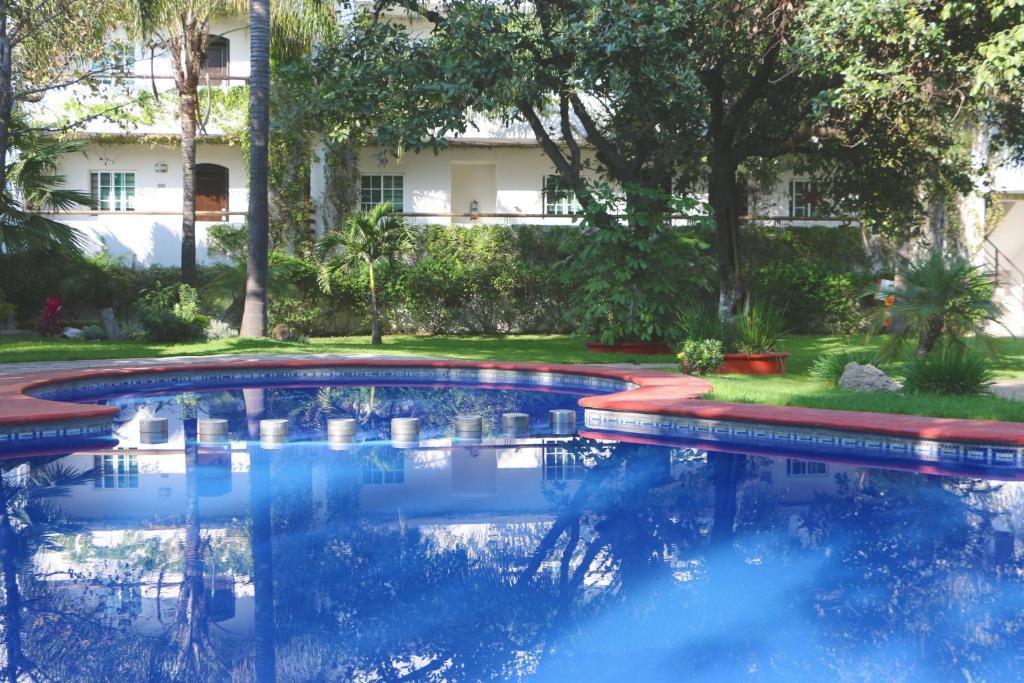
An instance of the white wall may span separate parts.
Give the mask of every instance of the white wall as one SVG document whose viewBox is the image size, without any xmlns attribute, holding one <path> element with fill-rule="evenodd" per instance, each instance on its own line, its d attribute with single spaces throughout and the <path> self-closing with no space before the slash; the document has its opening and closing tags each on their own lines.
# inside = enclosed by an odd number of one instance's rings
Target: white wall
<svg viewBox="0 0 1024 683">
<path fill-rule="evenodd" d="M 120 171 L 134 171 L 136 175 L 135 213 L 89 215 L 84 207 L 72 214 L 58 217 L 62 221 L 83 231 L 91 241 L 93 250 L 98 250 L 103 243 L 112 254 L 141 265 L 180 265 L 182 181 L 180 150 L 176 147 L 138 144 L 89 144 L 84 153 L 65 157 L 58 171 L 66 177 L 66 187 L 88 192 L 90 172 L 99 170 Z M 227 167 L 229 174 L 229 211 L 245 212 L 247 208 L 247 171 L 244 167 L 240 147 L 223 144 L 201 144 L 197 148 L 197 163 L 214 163 Z M 210 261 L 206 249 L 206 230 L 213 222 L 198 222 L 197 227 L 197 257 L 202 262 Z M 166 163 L 167 173 L 158 173 L 155 168 L 156 163 Z M 236 214 L 230 220 L 240 222 L 245 218 Z"/>
<path fill-rule="evenodd" d="M 76 86 L 48 93 L 45 98 L 31 109 L 38 118 L 48 121 L 59 120 L 67 114 L 67 107 L 76 104 L 95 105 L 105 103 L 112 105 L 125 104 L 137 99 L 139 92 L 150 92 L 154 85 L 158 91 L 174 91 L 172 63 L 165 52 L 156 52 L 151 60 L 149 50 L 138 44 L 135 50 L 134 78 L 101 85 L 96 91 L 88 87 Z M 248 21 L 246 16 L 212 21 L 210 27 L 211 36 L 221 36 L 229 40 L 229 82 L 218 87 L 225 88 L 244 84 L 250 75 Z M 153 122 L 133 124 L 130 133 L 161 134 L 177 134 L 180 130 L 176 111 L 168 107 L 165 99 L 165 110 Z M 104 133 L 117 134 L 126 133 L 115 123 L 100 118 L 86 122 L 84 129 L 87 133 Z M 115 29 L 109 33 L 108 43 L 127 41 L 124 29 Z M 206 131 L 211 134 L 223 133 L 212 121 Z"/>
</svg>

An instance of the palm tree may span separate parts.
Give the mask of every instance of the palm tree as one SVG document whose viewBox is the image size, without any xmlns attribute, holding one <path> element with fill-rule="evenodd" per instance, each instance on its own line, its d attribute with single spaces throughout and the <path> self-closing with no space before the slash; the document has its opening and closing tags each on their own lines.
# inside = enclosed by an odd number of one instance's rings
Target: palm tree
<svg viewBox="0 0 1024 683">
<path fill-rule="evenodd" d="M 250 166 L 248 220 L 248 247 L 245 294 L 240 337 L 263 337 L 267 329 L 267 296 L 269 276 L 268 254 L 269 250 L 269 206 L 268 202 L 270 87 L 270 55 L 272 51 L 279 58 L 290 59 L 309 51 L 314 35 L 334 30 L 333 4 L 328 0 L 303 0 L 282 6 L 281 2 L 275 3 L 273 19 L 269 0 L 250 0 L 250 95 L 249 118 L 250 135 L 249 156 Z"/>
<path fill-rule="evenodd" d="M 195 180 L 197 127 L 199 121 L 198 90 L 207 54 L 210 21 L 215 18 L 236 15 L 244 10 L 245 0 L 135 0 L 133 29 L 136 34 L 145 39 L 152 39 L 166 50 L 172 64 L 174 81 L 179 99 L 179 116 L 181 131 L 182 180 L 183 193 L 182 210 L 181 278 L 185 284 L 196 285 Z"/>
<path fill-rule="evenodd" d="M 991 340 L 986 336 L 986 327 L 991 323 L 997 323 L 1005 312 L 1004 306 L 994 300 L 996 282 L 994 274 L 961 258 L 945 259 L 941 253 L 936 252 L 912 264 L 905 274 L 903 286 L 890 310 L 892 319 L 901 323 L 901 328 L 893 335 L 883 351 L 885 357 L 894 357 L 909 338 L 917 337 L 916 357 L 921 358 L 931 352 L 943 336 L 954 344 L 963 345 L 962 337 L 972 335 L 990 344 Z M 875 313 L 881 318 L 885 311 L 881 309 Z"/>
<path fill-rule="evenodd" d="M 380 319 L 379 290 L 376 275 L 376 266 L 384 261 L 394 264 L 397 259 L 413 247 L 414 237 L 412 230 L 402 217 L 393 213 L 391 203 L 385 202 L 367 211 L 360 211 L 350 216 L 344 230 L 327 232 L 317 244 L 317 253 L 322 265 L 319 275 L 319 282 L 322 289 L 329 294 L 331 277 L 340 270 L 362 263 L 366 264 L 369 282 L 369 293 L 372 322 L 372 345 L 382 344 Z"/>
<path fill-rule="evenodd" d="M 270 0 L 250 0 L 250 92 L 249 115 L 250 141 L 249 149 L 250 165 L 248 219 L 248 247 L 245 298 L 240 333 L 241 337 L 263 337 L 267 327 L 266 295 L 269 272 L 268 258 L 269 246 L 269 218 L 268 195 L 269 155 L 270 35 Z"/>
<path fill-rule="evenodd" d="M 46 251 L 56 254 L 72 255 L 80 253 L 86 241 L 84 235 L 76 229 L 42 214 L 69 210 L 76 206 L 91 206 L 93 201 L 87 193 L 63 188 L 65 177 L 56 172 L 63 155 L 81 151 L 82 144 L 76 141 L 47 139 L 36 136 L 21 136 L 14 138 L 12 161 L 5 165 L 6 186 L 0 196 L 0 257 L 20 254 L 30 251 Z"/>
</svg>

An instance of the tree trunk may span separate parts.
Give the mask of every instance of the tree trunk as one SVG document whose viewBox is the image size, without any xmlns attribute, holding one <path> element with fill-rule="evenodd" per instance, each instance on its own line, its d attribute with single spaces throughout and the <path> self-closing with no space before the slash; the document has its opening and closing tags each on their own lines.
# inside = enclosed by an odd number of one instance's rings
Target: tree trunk
<svg viewBox="0 0 1024 683">
<path fill-rule="evenodd" d="M 927 204 L 929 243 L 931 253 L 944 256 L 946 244 L 947 222 L 947 199 L 945 193 L 937 189 L 930 194 Z"/>
<path fill-rule="evenodd" d="M 13 555 L 18 545 L 10 520 L 6 484 L 0 479 L 0 570 L 3 574 L 4 600 L 3 606 L 4 614 L 4 632 L 6 667 L 3 677 L 10 683 L 15 683 L 20 680 L 19 673 L 24 659 L 21 636 L 22 624 L 22 602 L 17 577 L 17 566 Z"/>
<path fill-rule="evenodd" d="M 742 294 L 742 288 L 740 278 L 741 269 L 739 245 L 741 195 L 737 180 L 737 165 L 724 153 L 712 153 L 711 160 L 709 198 L 714 214 L 718 247 L 719 283 L 719 319 L 724 322 L 732 321 L 739 310 Z"/>
<path fill-rule="evenodd" d="M 249 110 L 250 142 L 249 153 L 250 163 L 248 218 L 248 245 L 245 299 L 240 333 L 242 337 L 263 337 L 267 330 L 267 288 L 269 276 L 268 252 L 269 247 L 268 164 L 269 120 L 269 37 L 270 29 L 269 0 L 250 0 L 250 97 Z"/>
<path fill-rule="evenodd" d="M 368 264 L 369 282 L 369 292 L 372 323 L 371 332 L 371 345 L 382 345 L 382 339 L 379 315 L 379 309 L 373 263 Z"/>
<path fill-rule="evenodd" d="M 195 200 L 196 143 L 198 95 L 195 88 L 187 88 L 180 92 L 181 153 L 182 157 L 182 228 L 181 251 L 181 281 L 195 287 L 197 280 L 196 265 Z"/>
<path fill-rule="evenodd" d="M 940 316 L 931 316 L 926 320 L 925 327 L 920 336 L 918 345 L 915 351 L 916 358 L 922 358 L 932 351 L 940 339 L 944 329 L 944 319 Z"/>
<path fill-rule="evenodd" d="M 249 437 L 252 444 L 250 451 L 249 491 L 251 523 L 252 578 L 254 593 L 254 653 L 255 657 L 254 678 L 259 683 L 271 683 L 276 677 L 275 623 L 273 593 L 273 561 L 270 454 L 259 447 L 259 421 L 264 416 L 265 402 L 265 393 L 263 389 L 243 389 L 243 394 Z"/>
<path fill-rule="evenodd" d="M 8 9 L 9 3 L 5 0 L 0 0 L 0 190 L 6 189 L 7 157 L 10 134 L 10 120 L 13 108 L 12 71 L 12 59 L 10 38 L 8 34 Z"/>
</svg>

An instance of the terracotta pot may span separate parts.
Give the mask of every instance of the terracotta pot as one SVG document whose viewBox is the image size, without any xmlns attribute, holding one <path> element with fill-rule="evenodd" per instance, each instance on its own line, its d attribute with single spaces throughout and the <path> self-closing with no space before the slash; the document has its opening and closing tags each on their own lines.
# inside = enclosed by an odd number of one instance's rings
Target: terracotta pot
<svg viewBox="0 0 1024 683">
<path fill-rule="evenodd" d="M 784 352 L 780 353 L 746 354 L 740 353 L 730 353 L 724 354 L 724 361 L 717 371 L 721 374 L 739 374 L 760 375 L 783 374 L 785 370 L 785 361 L 789 354 Z"/>
<path fill-rule="evenodd" d="M 598 342 L 588 341 L 586 347 L 588 351 L 599 353 L 613 353 L 639 355 L 668 355 L 673 352 L 665 342 L 621 342 L 610 345 L 603 344 Z"/>
</svg>

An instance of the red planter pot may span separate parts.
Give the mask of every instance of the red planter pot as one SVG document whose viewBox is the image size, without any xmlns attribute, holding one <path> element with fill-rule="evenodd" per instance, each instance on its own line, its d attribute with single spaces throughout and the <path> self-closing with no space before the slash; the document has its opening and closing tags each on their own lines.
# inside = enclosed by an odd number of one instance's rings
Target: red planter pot
<svg viewBox="0 0 1024 683">
<path fill-rule="evenodd" d="M 785 370 L 785 363 L 788 353 L 770 353 L 756 354 L 728 353 L 724 356 L 724 361 L 717 371 L 721 374 L 738 374 L 761 375 L 783 374 Z"/>
<path fill-rule="evenodd" d="M 663 342 L 623 342 L 610 345 L 603 344 L 596 342 L 586 342 L 586 347 L 588 351 L 599 353 L 613 353 L 637 355 L 668 355 L 673 353 L 667 344 Z"/>
</svg>

